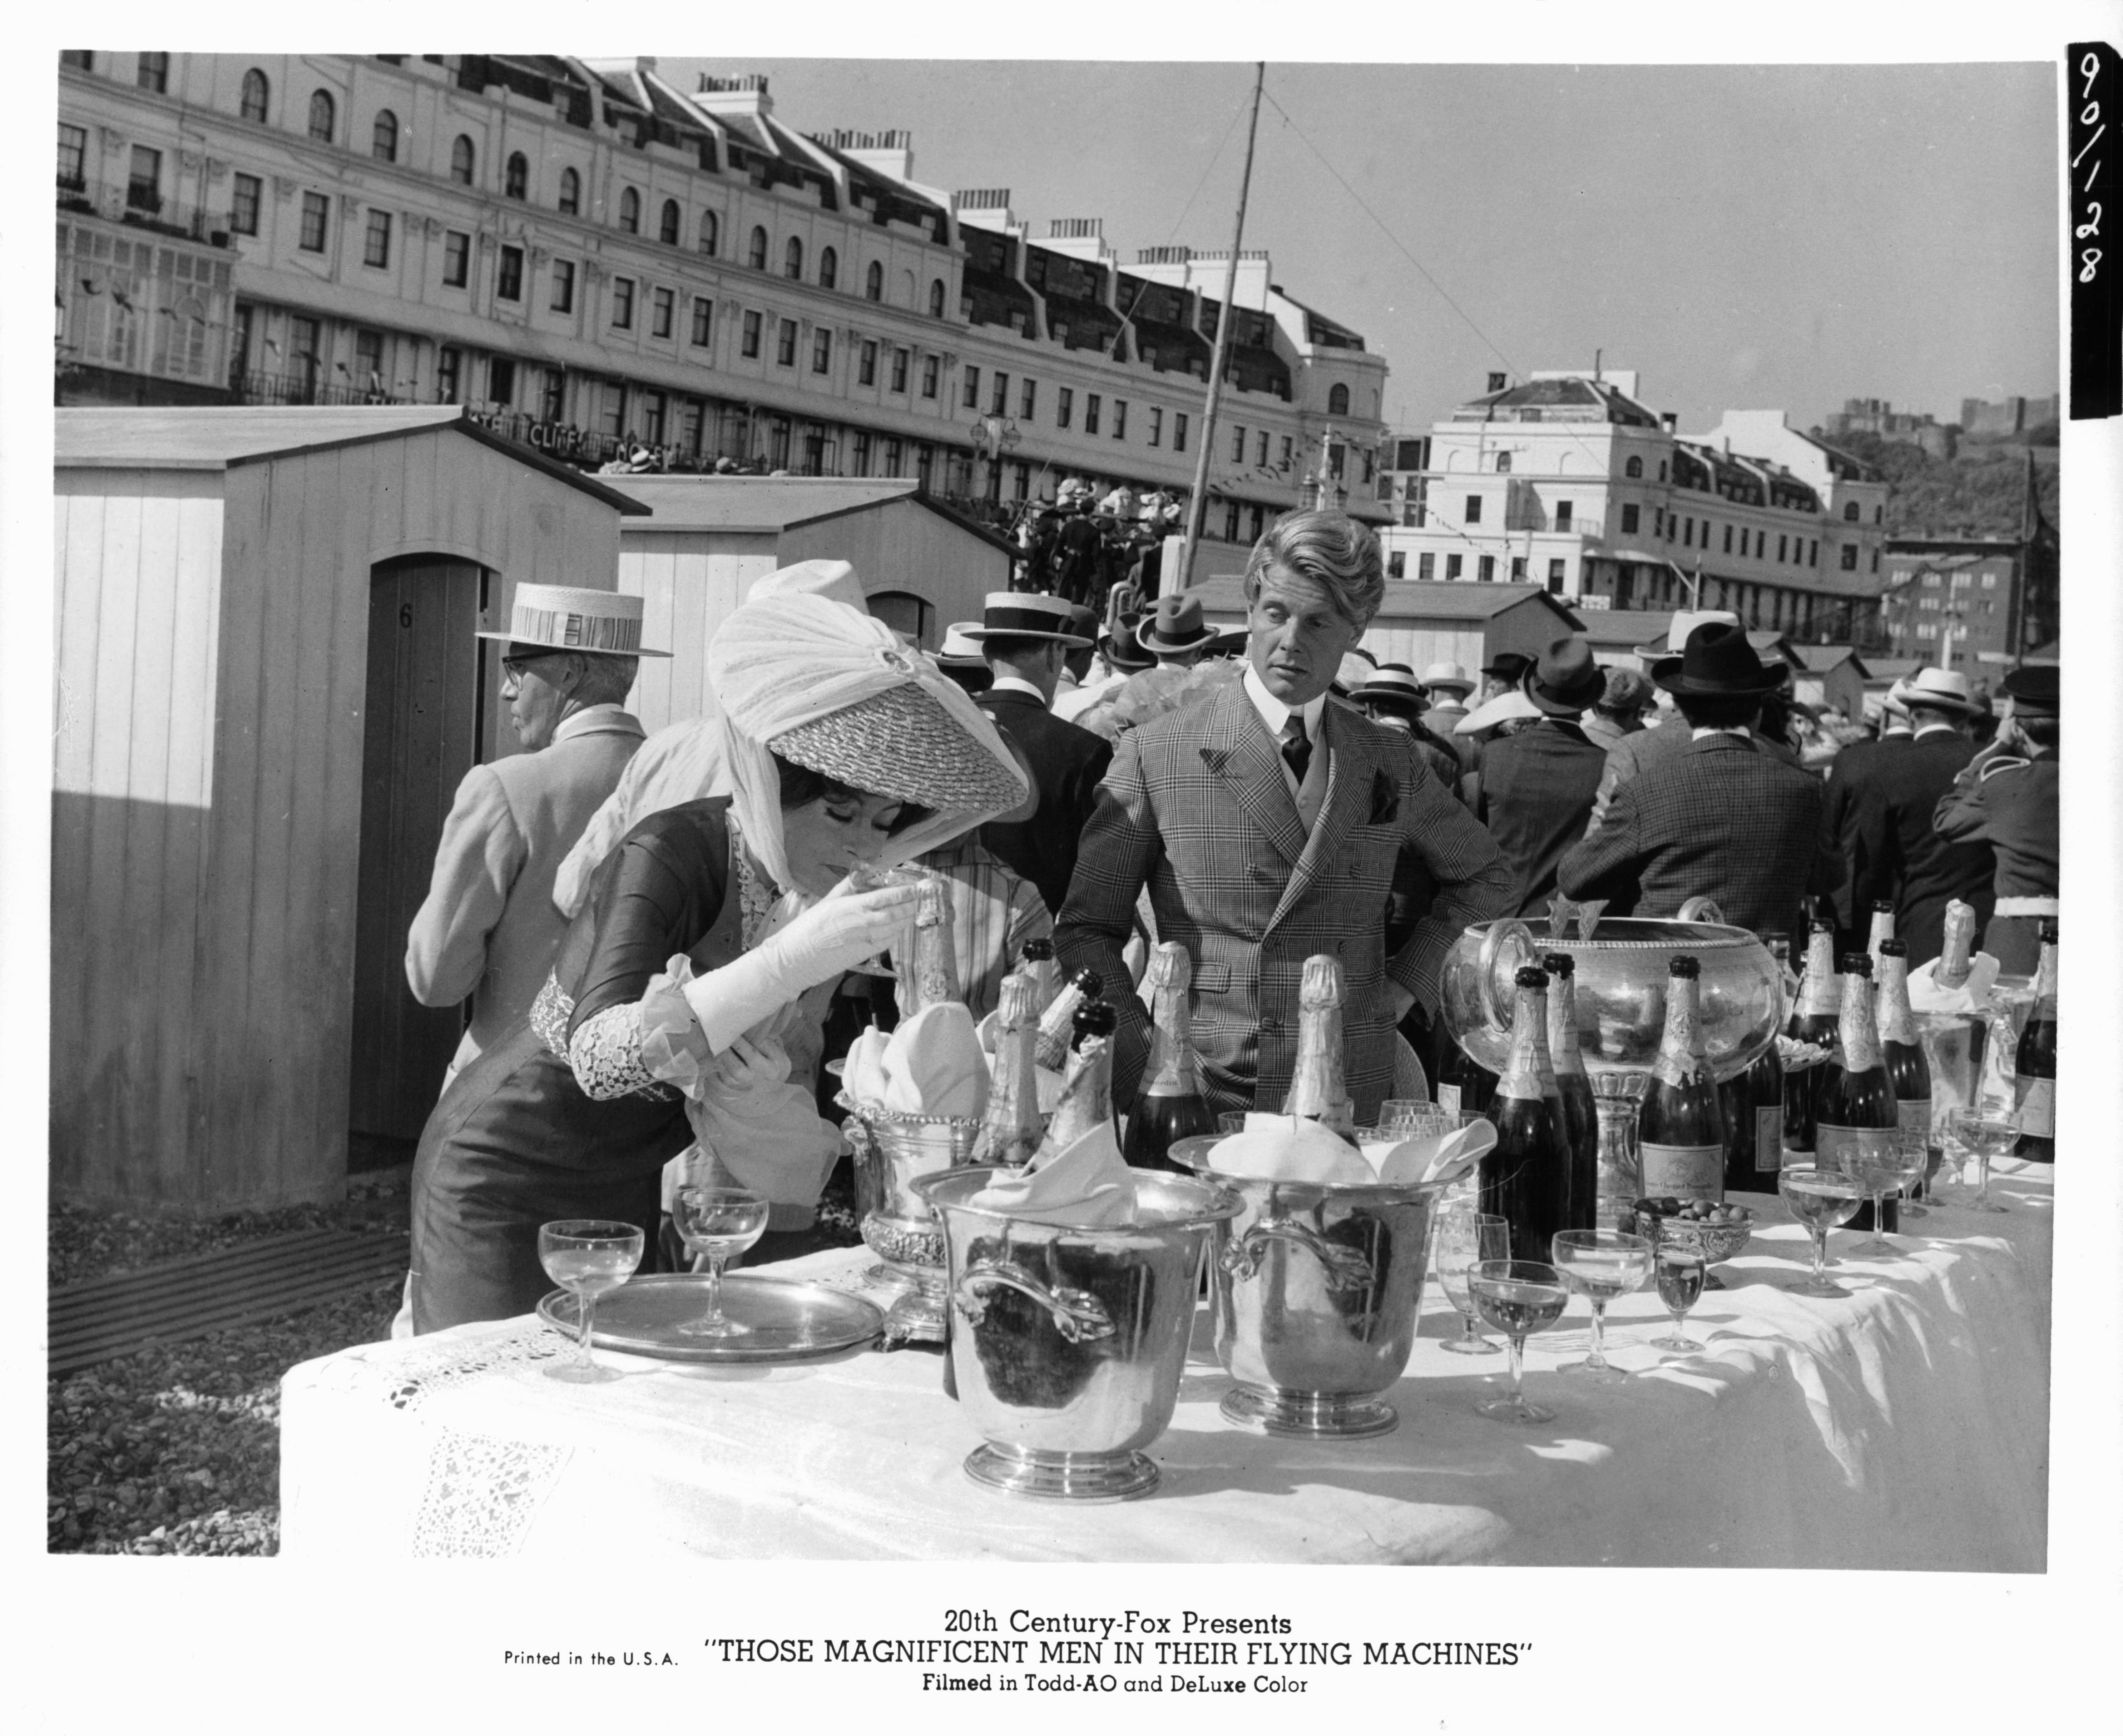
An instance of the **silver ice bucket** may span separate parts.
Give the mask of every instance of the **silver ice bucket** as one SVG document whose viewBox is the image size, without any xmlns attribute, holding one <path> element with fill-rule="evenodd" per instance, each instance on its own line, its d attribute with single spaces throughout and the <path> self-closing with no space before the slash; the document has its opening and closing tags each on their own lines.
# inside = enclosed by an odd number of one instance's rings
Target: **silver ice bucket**
<svg viewBox="0 0 2123 1736">
<path fill-rule="evenodd" d="M 915 1188 L 935 1209 L 944 1230 L 953 1325 L 949 1346 L 961 1407 L 986 1440 L 963 1462 L 974 1481 L 1011 1494 L 1049 1499 L 1112 1501 L 1146 1493 L 1158 1482 L 1158 1467 L 1142 1452 L 1169 1424 L 1188 1347 L 1204 1251 L 1221 1242 L 1224 1224 L 1242 1209 L 1235 1193 L 1206 1182 L 1170 1174 L 1134 1172 L 1137 1223 L 1109 1228 L 1068 1228 L 1008 1216 L 968 1203 L 1002 1171 L 983 1166 L 929 1177 Z"/>
<path fill-rule="evenodd" d="M 866 1275 L 900 1285 L 902 1292 L 887 1313 L 886 1342 L 944 1342 L 944 1253 L 943 1232 L 915 1184 L 968 1162 L 982 1124 L 977 1118 L 921 1116 L 864 1108 L 842 1093 L 837 1101 L 849 1111 L 846 1130 L 853 1151 L 855 1206 L 863 1240 L 883 1263 Z"/>
<path fill-rule="evenodd" d="M 1256 1431 L 1305 1438 L 1371 1436 L 1390 1432 L 1398 1415 L 1383 1396 L 1404 1374 L 1415 1341 L 1432 1215 L 1450 1183 L 1316 1184 L 1259 1179 L 1220 1173 L 1208 1162 L 1216 1136 L 1176 1141 L 1171 1154 L 1207 1179 L 1237 1192 L 1243 1203 L 1211 1270 L 1214 1342 L 1221 1364 L 1237 1383 L 1220 1406 L 1227 1420 Z"/>
</svg>

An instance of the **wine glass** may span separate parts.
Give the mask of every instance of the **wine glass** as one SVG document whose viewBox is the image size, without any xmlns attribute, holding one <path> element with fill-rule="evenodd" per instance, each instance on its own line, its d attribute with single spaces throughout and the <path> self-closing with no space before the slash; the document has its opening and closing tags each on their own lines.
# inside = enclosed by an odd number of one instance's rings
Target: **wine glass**
<svg viewBox="0 0 2123 1736">
<path fill-rule="evenodd" d="M 1469 1289 L 1483 1320 L 1507 1336 L 1509 1345 L 1509 1379 L 1507 1394 L 1479 1401 L 1474 1410 L 1494 1420 L 1531 1424 L 1553 1421 L 1555 1413 L 1549 1408 L 1526 1401 L 1522 1394 L 1524 1340 L 1530 1334 L 1550 1326 L 1563 1313 L 1569 1294 L 1555 1268 L 1543 1262 L 1507 1260 L 1480 1262 L 1469 1270 Z"/>
<path fill-rule="evenodd" d="M 1217 1116 L 1218 1133 L 1226 1137 L 1244 1132 L 1247 1111 L 1220 1111 Z"/>
<path fill-rule="evenodd" d="M 1988 1186 L 1991 1159 L 2010 1150 L 2018 1137 L 2022 1117 L 2016 1108 L 1993 1102 L 1976 1107 L 1956 1108 L 1949 1116 L 1949 1133 L 1962 1147 L 1974 1152 L 1977 1159 L 1977 1186 L 1974 1196 L 1962 1202 L 1968 1210 L 2000 1214 L 2010 1209 L 1988 1196 Z"/>
<path fill-rule="evenodd" d="M 705 1311 L 699 1319 L 682 1324 L 676 1330 L 685 1336 L 721 1338 L 748 1335 L 753 1328 L 727 1317 L 721 1306 L 722 1273 L 726 1261 L 752 1246 L 762 1234 L 768 1221 L 769 1204 L 764 1196 L 749 1190 L 734 1186 L 701 1184 L 682 1186 L 673 1191 L 672 1222 L 689 1251 L 705 1256 L 709 1263 Z"/>
<path fill-rule="evenodd" d="M 617 1371 L 596 1363 L 592 1354 L 593 1317 L 597 1297 L 624 1284 L 639 1266 L 644 1247 L 644 1231 L 636 1225 L 611 1220 L 558 1220 L 541 1225 L 538 1235 L 539 1257 L 549 1277 L 577 1296 L 580 1317 L 577 1355 L 569 1361 L 548 1363 L 544 1373 L 550 1378 L 576 1383 L 604 1382 L 621 1378 Z"/>
<path fill-rule="evenodd" d="M 1843 1172 L 1871 1198 L 1874 1227 L 1870 1238 L 1858 1244 L 1852 1252 L 1865 1255 L 1891 1256 L 1901 1252 L 1882 1230 L 1884 1198 L 1922 1173 L 1926 1157 L 1920 1145 L 1913 1150 L 1893 1130 L 1865 1130 L 1844 1145 L 1839 1157 Z"/>
<path fill-rule="evenodd" d="M 1500 1215 L 1456 1209 L 1444 1213 L 1437 1222 L 1436 1266 L 1440 1285 L 1464 1321 L 1462 1335 L 1446 1340 L 1442 1347 L 1451 1353 L 1479 1355 L 1498 1354 L 1502 1347 L 1482 1336 L 1476 1329 L 1474 1306 L 1469 1293 L 1469 1270 L 1476 1265 L 1508 1259 L 1508 1223 Z"/>
<path fill-rule="evenodd" d="M 1826 1233 L 1830 1228 L 1848 1221 L 1857 1211 L 1863 1198 L 1858 1183 L 1839 1170 L 1821 1168 L 1816 1166 L 1791 1166 L 1779 1172 L 1779 1189 L 1784 1203 L 1812 1238 L 1814 1254 L 1811 1276 L 1792 1287 L 1795 1293 L 1824 1298 L 1843 1298 L 1851 1293 L 1825 1275 Z"/>
<path fill-rule="evenodd" d="M 1630 1377 L 1606 1362 L 1603 1352 L 1604 1309 L 1609 1302 L 1639 1287 L 1651 1270 L 1652 1243 L 1645 1237 L 1613 1229 L 1558 1231 L 1550 1240 L 1553 1261 L 1568 1287 L 1586 1295 L 1592 1310 L 1591 1346 L 1584 1359 L 1564 1365 L 1562 1372 L 1579 1373 L 1602 1384 L 1619 1384 Z"/>
<path fill-rule="evenodd" d="M 1685 1336 L 1685 1317 L 1703 1293 L 1708 1270 L 1708 1261 L 1700 1251 L 1684 1247 L 1662 1245 L 1657 1251 L 1655 1275 L 1658 1297 L 1673 1316 L 1674 1327 L 1671 1335 L 1650 1341 L 1655 1347 L 1680 1354 L 1699 1352 L 1707 1347 Z"/>
</svg>

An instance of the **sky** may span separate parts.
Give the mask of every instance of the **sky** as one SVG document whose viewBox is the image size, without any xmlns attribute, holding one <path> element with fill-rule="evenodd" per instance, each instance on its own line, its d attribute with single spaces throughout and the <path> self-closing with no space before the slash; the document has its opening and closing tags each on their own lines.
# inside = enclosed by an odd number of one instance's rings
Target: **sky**
<svg viewBox="0 0 2123 1736">
<path fill-rule="evenodd" d="M 2050 66 L 2017 63 L 1904 66 L 1449 66 L 1282 64 L 1268 63 L 1244 244 L 1269 250 L 1277 279 L 1291 294 L 1360 331 L 1390 363 L 1384 413 L 1400 432 L 1419 432 L 1484 388 L 1487 372 L 1564 367 L 1636 368 L 1649 406 L 1677 413 L 1683 432 L 1708 428 L 1726 408 L 1785 409 L 1803 428 L 1858 396 L 1956 420 L 1962 400 L 2058 390 L 2056 79 Z M 1147 245 L 1229 247 L 1242 166 L 1251 65 L 805 59 L 661 59 L 663 74 L 690 91 L 697 72 L 768 73 L 776 117 L 798 130 L 911 129 L 915 179 L 943 190 L 1005 186 L 1036 241 L 1053 217 L 1098 217 L 1124 264 Z"/>
</svg>

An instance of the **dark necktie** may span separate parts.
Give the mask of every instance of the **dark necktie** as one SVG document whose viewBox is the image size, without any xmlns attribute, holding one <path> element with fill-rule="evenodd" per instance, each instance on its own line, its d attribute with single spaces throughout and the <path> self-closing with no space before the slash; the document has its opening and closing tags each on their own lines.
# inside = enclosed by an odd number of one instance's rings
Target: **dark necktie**
<svg viewBox="0 0 2123 1736">
<path fill-rule="evenodd" d="M 1281 737 L 1281 754 L 1301 788 L 1305 782 L 1312 754 L 1312 746 L 1307 737 L 1301 714 L 1292 711 L 1286 720 Z"/>
</svg>

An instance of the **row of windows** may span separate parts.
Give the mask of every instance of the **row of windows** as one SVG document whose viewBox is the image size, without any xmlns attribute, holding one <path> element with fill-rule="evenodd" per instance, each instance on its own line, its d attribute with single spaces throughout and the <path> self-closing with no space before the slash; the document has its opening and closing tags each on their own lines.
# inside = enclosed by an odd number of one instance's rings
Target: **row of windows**
<svg viewBox="0 0 2123 1736">
<path fill-rule="evenodd" d="M 1963 590 L 1971 587 L 1971 575 L 1966 573 L 1957 573 L 1951 575 L 1951 589 Z M 1928 589 L 1942 589 L 1942 575 L 1936 572 L 1925 572 L 1921 578 L 1922 587 Z M 1981 588 L 1995 589 L 1999 579 L 1995 571 L 1984 571 L 1980 576 Z"/>
</svg>

